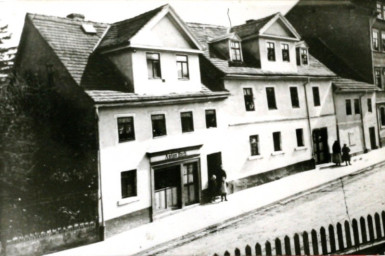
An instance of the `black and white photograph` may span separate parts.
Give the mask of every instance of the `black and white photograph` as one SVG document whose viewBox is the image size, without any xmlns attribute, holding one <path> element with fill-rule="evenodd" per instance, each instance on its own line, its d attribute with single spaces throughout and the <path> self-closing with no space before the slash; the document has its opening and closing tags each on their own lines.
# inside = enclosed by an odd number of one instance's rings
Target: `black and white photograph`
<svg viewBox="0 0 385 256">
<path fill-rule="evenodd" d="M 385 0 L 43 0 L 0 0 L 0 256 L 142 256 L 146 255 L 177 256 L 329 255 L 385 255 Z"/>
</svg>

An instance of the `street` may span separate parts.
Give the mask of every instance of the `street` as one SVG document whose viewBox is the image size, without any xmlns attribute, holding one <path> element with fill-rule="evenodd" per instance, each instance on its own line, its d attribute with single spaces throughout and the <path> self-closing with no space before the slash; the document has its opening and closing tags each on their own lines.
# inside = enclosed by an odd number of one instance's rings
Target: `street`
<svg viewBox="0 0 385 256">
<path fill-rule="evenodd" d="M 246 218 L 231 226 L 196 240 L 158 255 L 212 255 L 216 253 L 221 256 L 226 250 L 233 252 L 236 247 L 242 250 L 247 245 L 253 246 L 258 242 L 261 244 L 268 240 L 272 241 L 278 237 L 282 239 L 285 235 L 292 237 L 296 232 L 310 231 L 314 229 L 318 230 L 322 226 L 326 227 L 330 224 L 334 224 L 349 219 L 356 218 L 384 210 L 385 198 L 385 188 L 383 185 L 385 181 L 385 167 L 380 167 L 358 175 L 353 175 L 340 179 L 317 191 L 303 196 L 291 202 L 276 205 L 254 215 Z M 334 168 L 336 172 L 345 168 L 345 167 Z"/>
</svg>

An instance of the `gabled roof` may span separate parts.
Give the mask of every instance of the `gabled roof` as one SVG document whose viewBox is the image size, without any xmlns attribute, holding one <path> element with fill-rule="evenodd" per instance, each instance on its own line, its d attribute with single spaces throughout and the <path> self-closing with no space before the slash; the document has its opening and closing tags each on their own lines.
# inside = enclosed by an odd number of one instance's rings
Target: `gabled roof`
<svg viewBox="0 0 385 256">
<path fill-rule="evenodd" d="M 59 58 L 77 84 L 80 85 L 83 74 L 94 47 L 98 42 L 101 37 L 108 26 L 108 24 L 88 21 L 81 21 L 68 18 L 64 18 L 52 16 L 33 14 L 28 13 L 26 17 L 34 26 Z M 82 23 L 91 24 L 96 28 L 96 34 L 90 34 L 84 33 L 81 27 Z"/>
<path fill-rule="evenodd" d="M 117 46 L 126 43 L 146 24 L 161 11 L 168 5 L 162 5 L 162 6 L 144 13 L 135 17 L 118 22 L 115 23 L 110 26 L 106 34 L 101 41 L 98 48 L 107 48 Z"/>
<path fill-rule="evenodd" d="M 335 78 L 333 81 L 333 86 L 334 84 L 337 93 L 350 92 L 372 92 L 379 91 L 381 90 L 377 87 L 375 85 L 351 79 L 343 78 Z"/>
<path fill-rule="evenodd" d="M 247 67 L 231 66 L 228 61 L 223 59 L 217 58 L 210 56 L 207 45 L 209 41 L 216 37 L 220 37 L 222 35 L 227 33 L 227 28 L 222 26 L 209 25 L 205 24 L 193 23 L 188 23 L 190 29 L 195 35 L 201 43 L 201 44 L 206 45 L 206 50 L 204 53 L 204 57 L 210 61 L 218 70 L 224 74 L 231 75 L 261 75 L 272 76 L 276 75 L 295 76 L 316 76 L 320 77 L 331 76 L 335 76 L 335 74 L 331 71 L 324 65 L 316 59 L 313 56 L 309 55 L 309 65 L 297 67 L 297 72 L 271 71 L 262 70 L 261 68 L 253 67 Z"/>
</svg>

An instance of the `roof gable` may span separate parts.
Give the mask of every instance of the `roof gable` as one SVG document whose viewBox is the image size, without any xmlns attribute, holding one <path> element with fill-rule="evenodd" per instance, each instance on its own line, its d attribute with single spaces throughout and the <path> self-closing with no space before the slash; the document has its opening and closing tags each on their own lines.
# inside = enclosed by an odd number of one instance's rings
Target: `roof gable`
<svg viewBox="0 0 385 256">
<path fill-rule="evenodd" d="M 275 15 L 260 29 L 259 34 L 262 35 L 269 35 L 287 38 L 293 38 L 299 41 L 301 37 L 295 29 L 285 17 L 284 17 L 279 13 L 278 13 Z"/>
</svg>

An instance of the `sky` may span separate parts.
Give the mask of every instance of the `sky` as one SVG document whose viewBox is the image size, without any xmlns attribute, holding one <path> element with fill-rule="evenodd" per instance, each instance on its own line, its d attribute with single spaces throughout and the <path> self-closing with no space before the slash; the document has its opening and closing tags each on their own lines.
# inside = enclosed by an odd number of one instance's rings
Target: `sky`
<svg viewBox="0 0 385 256">
<path fill-rule="evenodd" d="M 110 23 L 130 18 L 157 7 L 164 4 L 169 3 L 185 22 L 196 22 L 229 26 L 229 19 L 227 15 L 228 8 L 232 25 L 238 25 L 243 23 L 247 20 L 260 18 L 278 12 L 284 14 L 299 0 L 108 0 L 42 0 L 38 1 L 34 0 L 0 0 L 0 24 L 9 24 L 9 32 L 13 33 L 12 45 L 18 44 L 26 12 L 66 17 L 65 16 L 71 13 L 79 13 L 84 14 L 86 20 L 96 21 Z"/>
</svg>

